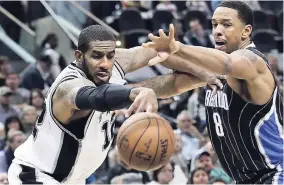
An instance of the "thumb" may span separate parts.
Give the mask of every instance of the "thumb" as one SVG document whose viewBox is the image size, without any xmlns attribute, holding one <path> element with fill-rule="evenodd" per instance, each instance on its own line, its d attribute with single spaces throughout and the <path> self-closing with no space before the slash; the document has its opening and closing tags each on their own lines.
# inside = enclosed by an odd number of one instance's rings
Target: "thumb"
<svg viewBox="0 0 284 185">
<path fill-rule="evenodd" d="M 155 65 L 156 64 L 160 63 L 166 60 L 169 56 L 170 55 L 166 52 L 158 52 L 158 55 L 152 59 L 150 60 L 148 64 L 151 66 Z"/>
</svg>

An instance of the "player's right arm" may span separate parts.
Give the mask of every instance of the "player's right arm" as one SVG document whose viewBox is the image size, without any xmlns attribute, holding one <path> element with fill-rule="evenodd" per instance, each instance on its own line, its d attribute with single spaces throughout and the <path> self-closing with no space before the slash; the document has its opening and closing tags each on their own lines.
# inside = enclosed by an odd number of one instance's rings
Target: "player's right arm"
<svg viewBox="0 0 284 185">
<path fill-rule="evenodd" d="M 75 79 L 69 80 L 61 83 L 58 87 L 53 98 L 54 105 L 57 104 L 53 108 L 56 117 L 60 120 L 64 120 L 69 119 L 76 110 L 80 110 L 84 111 L 91 110 L 96 110 L 102 112 L 111 111 L 121 109 L 131 105 L 128 111 L 129 116 L 133 112 L 140 112 L 144 111 L 151 112 L 156 112 L 158 107 L 157 98 L 153 90 L 151 89 L 141 87 L 139 88 L 135 88 L 128 86 L 124 85 L 110 84 L 104 84 L 99 86 L 95 86 L 94 83 L 84 78 L 77 78 Z M 69 112 L 69 115 L 64 115 L 64 112 Z"/>
<path fill-rule="evenodd" d="M 216 76 L 209 73 L 205 73 L 203 74 L 204 80 L 201 79 L 189 73 L 185 73 L 176 71 L 176 72 L 158 76 L 138 83 L 133 84 L 129 84 L 130 86 L 137 87 L 144 87 L 153 89 L 157 96 L 157 97 L 162 98 L 169 98 L 173 96 L 178 95 L 193 89 L 204 86 L 207 84 L 222 87 L 222 83 L 220 82 L 219 78 L 222 79 L 225 77 L 221 75 L 216 75 Z"/>
</svg>

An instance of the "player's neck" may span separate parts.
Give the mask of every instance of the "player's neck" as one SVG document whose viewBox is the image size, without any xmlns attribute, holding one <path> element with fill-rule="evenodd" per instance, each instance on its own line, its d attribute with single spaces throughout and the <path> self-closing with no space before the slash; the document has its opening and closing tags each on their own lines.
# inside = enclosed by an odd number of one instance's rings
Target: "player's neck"
<svg viewBox="0 0 284 185">
<path fill-rule="evenodd" d="M 245 40 L 240 44 L 239 49 L 244 49 L 253 42 L 249 39 L 248 39 L 246 40 Z"/>
</svg>

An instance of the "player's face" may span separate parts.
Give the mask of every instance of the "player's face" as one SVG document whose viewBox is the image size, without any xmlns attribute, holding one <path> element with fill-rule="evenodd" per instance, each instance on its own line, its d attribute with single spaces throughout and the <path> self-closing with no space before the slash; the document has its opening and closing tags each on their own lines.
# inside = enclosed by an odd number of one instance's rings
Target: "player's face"
<svg viewBox="0 0 284 185">
<path fill-rule="evenodd" d="M 243 41 L 248 38 L 251 32 L 251 26 L 249 25 L 245 25 L 238 17 L 238 12 L 235 10 L 230 8 L 222 7 L 218 7 L 215 11 L 212 18 L 212 32 L 214 37 L 215 43 L 215 49 L 217 49 L 223 51 L 227 53 L 230 53 L 240 48 L 242 41 Z"/>
<path fill-rule="evenodd" d="M 194 173 L 193 180 L 193 184 L 208 184 L 208 177 L 207 173 L 203 170 L 198 170 L 198 171 Z"/>
<path fill-rule="evenodd" d="M 159 173 L 157 177 L 158 178 L 158 182 L 161 184 L 168 184 L 173 178 L 173 169 L 171 164 L 169 163 L 163 167 Z"/>
<path fill-rule="evenodd" d="M 84 56 L 85 63 L 85 67 L 89 76 L 93 82 L 97 85 L 108 83 L 111 76 L 112 70 L 114 64 L 115 46 L 115 41 L 92 41 L 89 45 L 89 49 Z"/>
</svg>

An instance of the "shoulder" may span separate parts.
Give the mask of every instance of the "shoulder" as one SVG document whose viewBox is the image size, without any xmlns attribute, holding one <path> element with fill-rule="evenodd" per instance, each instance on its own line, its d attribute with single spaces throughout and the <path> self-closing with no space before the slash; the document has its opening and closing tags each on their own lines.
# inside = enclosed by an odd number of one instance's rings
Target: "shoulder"
<svg viewBox="0 0 284 185">
<path fill-rule="evenodd" d="M 268 69 L 267 65 L 263 58 L 258 55 L 252 51 L 248 49 L 242 49 L 235 51 L 230 54 L 232 62 L 235 62 L 236 64 L 239 62 L 241 64 L 240 62 L 244 62 L 248 64 L 248 66 L 252 67 L 256 67 L 257 71 L 261 73 Z"/>
</svg>

